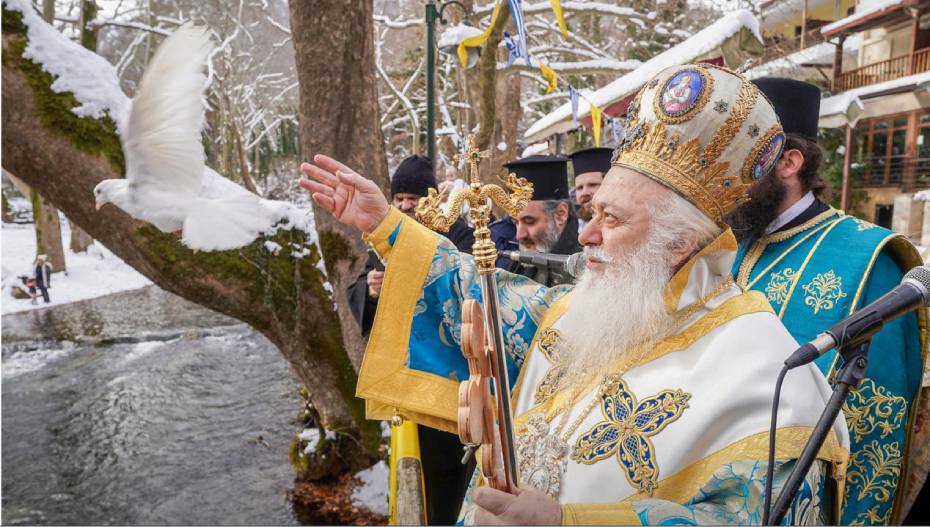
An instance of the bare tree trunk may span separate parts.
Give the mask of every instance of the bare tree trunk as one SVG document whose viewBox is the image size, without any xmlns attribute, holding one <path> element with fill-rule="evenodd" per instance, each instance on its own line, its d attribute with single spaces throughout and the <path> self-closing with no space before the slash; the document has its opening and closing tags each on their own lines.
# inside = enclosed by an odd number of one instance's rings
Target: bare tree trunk
<svg viewBox="0 0 930 527">
<path fill-rule="evenodd" d="M 515 72 L 508 75 L 498 75 L 498 79 L 493 134 L 490 142 L 491 158 L 487 165 L 490 172 L 488 176 L 491 180 L 501 173 L 501 168 L 503 164 L 516 158 L 520 154 L 517 150 L 518 132 L 518 126 L 522 116 L 521 95 L 521 77 Z M 504 146 L 503 150 L 499 146 Z"/>
<path fill-rule="evenodd" d="M 96 212 L 93 188 L 103 179 L 120 178 L 126 167 L 115 124 L 109 119 L 78 118 L 71 110 L 77 103 L 70 94 L 55 94 L 51 89 L 52 78 L 40 66 L 22 57 L 28 41 L 20 13 L 4 8 L 2 14 L 3 42 L 2 83 L 2 157 L 4 165 L 119 257 L 161 287 L 187 299 L 250 324 L 277 346 L 304 385 L 313 388 L 310 398 L 325 429 L 337 431 L 337 438 L 319 443 L 327 456 L 319 458 L 316 475 L 320 477 L 363 468 L 375 460 L 381 436 L 379 423 L 364 420 L 364 403 L 354 397 L 357 375 L 342 339 L 341 323 L 333 306 L 334 301 L 345 303 L 344 297 L 333 297 L 325 287 L 327 276 L 316 267 L 321 257 L 318 245 L 301 230 L 281 230 L 270 238 L 282 248 L 272 254 L 261 239 L 234 251 L 194 252 L 175 238 L 110 206 Z M 321 228 L 321 245 L 333 249 L 333 237 Z M 331 269 L 338 260 L 336 254 L 325 262 Z M 91 53 L 83 50 L 65 50 L 66 54 Z M 81 58 L 65 56 L 63 60 Z"/>
<path fill-rule="evenodd" d="M 69 220 L 71 232 L 69 248 L 74 253 L 81 253 L 86 251 L 93 243 L 93 238 L 82 229 L 79 225 L 74 222 Z"/>
<path fill-rule="evenodd" d="M 301 150 L 305 159 L 311 160 L 316 153 L 330 155 L 374 180 L 386 191 L 389 183 L 383 137 L 379 122 L 376 70 L 374 60 L 373 0 L 289 0 L 290 18 L 299 84 L 299 118 Z M 356 365 L 360 364 L 363 342 L 359 329 L 349 310 L 345 299 L 346 289 L 363 266 L 366 247 L 356 229 L 339 224 L 327 211 L 316 214 L 316 225 L 319 232 L 324 256 L 332 271 L 344 341 Z"/>
<path fill-rule="evenodd" d="M 61 227 L 57 211 L 52 205 L 45 202 L 35 190 L 30 189 L 28 193 L 23 194 L 31 200 L 36 237 L 36 255 L 44 254 L 48 256 L 54 272 L 65 271 L 65 264 L 64 251 L 61 238 Z M 42 9 L 43 18 L 51 25 L 55 15 L 55 0 L 43 0 Z"/>
<path fill-rule="evenodd" d="M 53 272 L 61 272 L 66 270 L 66 266 L 61 231 L 61 226 L 58 211 L 55 207 L 42 198 L 37 190 L 33 188 L 30 194 L 32 206 L 36 237 L 36 255 L 47 254 L 49 262 L 52 266 Z"/>
<path fill-rule="evenodd" d="M 250 173 L 249 166 L 245 151 L 238 128 L 233 123 L 231 133 L 234 138 L 238 157 L 240 173 L 244 186 L 251 192 L 255 194 L 260 195 Z"/>
</svg>

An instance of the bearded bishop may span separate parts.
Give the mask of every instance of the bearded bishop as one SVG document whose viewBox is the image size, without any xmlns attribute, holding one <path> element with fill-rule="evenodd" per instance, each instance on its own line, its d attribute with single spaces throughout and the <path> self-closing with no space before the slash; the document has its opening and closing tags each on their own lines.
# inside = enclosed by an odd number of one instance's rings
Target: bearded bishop
<svg viewBox="0 0 930 527">
<path fill-rule="evenodd" d="M 722 218 L 742 201 L 752 180 L 768 174 L 785 140 L 773 108 L 753 84 L 734 72 L 702 63 L 668 69 L 646 84 L 631 104 L 621 146 L 593 202 L 594 216 L 578 237 L 587 254 L 587 268 L 577 285 L 546 288 L 523 277 L 497 270 L 501 317 L 511 382 L 520 488 L 515 495 L 489 489 L 477 472 L 459 518 L 466 523 L 541 524 L 760 524 L 767 462 L 768 432 L 774 383 L 784 360 L 797 346 L 762 294 L 741 290 L 730 274 L 738 246 Z M 326 156 L 318 156 L 302 168 L 311 178 L 302 182 L 318 205 L 361 230 L 387 265 L 382 294 L 357 387 L 371 418 L 401 417 L 450 432 L 456 429 L 458 383 L 469 375 L 461 350 L 461 303 L 481 296 L 473 259 L 436 234 L 387 205 L 375 184 Z M 784 483 L 829 396 L 830 387 L 815 365 L 790 372 L 780 402 L 773 482 L 776 494 Z M 803 524 L 833 523 L 848 458 L 848 431 L 842 418 L 834 424 L 785 521 Z M 663 104 L 686 77 L 692 93 L 681 105 Z"/>
</svg>

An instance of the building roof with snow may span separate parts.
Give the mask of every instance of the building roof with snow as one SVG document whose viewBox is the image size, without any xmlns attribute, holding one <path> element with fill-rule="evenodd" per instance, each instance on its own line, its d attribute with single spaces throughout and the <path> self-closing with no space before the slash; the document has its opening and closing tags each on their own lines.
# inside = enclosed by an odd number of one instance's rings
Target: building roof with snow
<svg viewBox="0 0 930 527">
<path fill-rule="evenodd" d="M 889 14 L 916 3 L 914 0 L 880 0 L 875 2 L 871 2 L 867 5 L 860 4 L 852 15 L 846 17 L 826 25 L 821 28 L 821 33 L 825 38 L 829 38 L 839 33 L 847 31 L 857 31 L 865 29 L 864 25 L 871 21 L 880 19 Z"/>
<path fill-rule="evenodd" d="M 641 66 L 588 95 L 584 97 L 609 114 L 608 106 L 620 102 L 633 95 L 649 80 L 664 69 L 696 61 L 720 49 L 730 39 L 747 32 L 761 45 L 762 41 L 758 19 L 747 10 L 737 10 L 724 16 L 706 28 L 673 47 L 645 62 Z M 536 142 L 554 134 L 567 132 L 577 127 L 572 119 L 571 102 L 564 104 L 532 124 L 525 134 L 524 139 L 529 143 Z M 590 108 L 588 102 L 582 99 L 579 104 L 578 113 L 579 117 L 589 116 Z"/>
</svg>

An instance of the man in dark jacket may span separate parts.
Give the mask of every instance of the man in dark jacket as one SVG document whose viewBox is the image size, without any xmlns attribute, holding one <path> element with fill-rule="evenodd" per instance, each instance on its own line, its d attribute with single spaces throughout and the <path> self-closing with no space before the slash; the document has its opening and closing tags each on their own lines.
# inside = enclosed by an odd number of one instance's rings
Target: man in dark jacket
<svg viewBox="0 0 930 527">
<path fill-rule="evenodd" d="M 583 250 L 578 241 L 578 221 L 573 212 L 569 197 L 569 188 L 567 170 L 567 159 L 560 156 L 537 155 L 513 161 L 505 165 L 511 172 L 533 183 L 533 196 L 527 207 L 516 216 L 516 237 L 520 251 L 528 252 L 533 251 L 567 255 Z M 508 270 L 536 280 L 539 272 L 536 267 L 514 262 Z M 547 279 L 546 286 L 556 285 Z"/>
<path fill-rule="evenodd" d="M 462 465 L 463 448 L 457 435 L 421 426 L 418 430 L 420 452 L 425 484 L 427 519 L 429 525 L 450 525 L 455 523 L 467 486 L 469 478 L 475 467 L 473 460 L 466 465 Z M 392 204 L 410 217 L 415 218 L 415 208 L 420 198 L 427 196 L 429 189 L 438 189 L 430 158 L 414 155 L 403 160 L 391 178 L 391 192 Z M 384 265 L 370 248 L 365 269 L 348 289 L 348 298 L 351 311 L 361 327 L 363 335 L 367 337 L 372 327 L 384 276 Z M 474 242 L 473 229 L 460 217 L 444 235 L 462 252 L 471 253 Z"/>
</svg>

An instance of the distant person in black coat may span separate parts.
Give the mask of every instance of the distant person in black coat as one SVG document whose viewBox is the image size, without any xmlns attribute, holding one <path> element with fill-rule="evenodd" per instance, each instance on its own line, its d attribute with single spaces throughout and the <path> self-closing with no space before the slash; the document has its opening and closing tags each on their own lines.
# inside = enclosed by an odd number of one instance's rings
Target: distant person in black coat
<svg viewBox="0 0 930 527">
<path fill-rule="evenodd" d="M 463 449 L 457 435 L 419 426 L 418 433 L 425 486 L 426 504 L 429 525 L 451 525 L 455 523 L 467 486 L 468 481 L 475 467 L 474 458 L 466 465 L 461 464 Z M 425 197 L 430 189 L 438 189 L 430 158 L 414 155 L 404 160 L 396 170 L 391 180 L 391 192 L 392 204 L 406 214 L 415 219 L 415 208 L 420 198 Z M 370 333 L 375 315 L 385 272 L 384 265 L 370 248 L 365 269 L 348 289 L 348 298 L 351 311 L 361 327 L 364 337 Z M 462 252 L 471 253 L 474 240 L 473 229 L 460 217 L 444 235 Z"/>
<path fill-rule="evenodd" d="M 35 282 L 35 286 L 41 293 L 45 303 L 50 303 L 50 299 L 48 291 L 50 287 L 50 282 L 52 270 L 51 264 L 47 262 L 47 255 L 39 254 L 34 264 Z"/>
<path fill-rule="evenodd" d="M 391 179 L 391 194 L 392 204 L 410 217 L 415 219 L 415 208 L 421 198 L 427 196 L 429 189 L 438 189 L 431 162 L 428 157 L 414 155 L 407 158 L 401 162 Z M 373 250 L 369 250 L 365 269 L 348 289 L 348 299 L 351 310 L 362 330 L 362 334 L 367 337 L 371 330 L 384 277 L 384 267 Z M 462 252 L 471 253 L 474 240 L 474 232 L 463 219 L 459 218 L 450 228 L 448 232 L 441 234 L 447 238 Z"/>
</svg>

